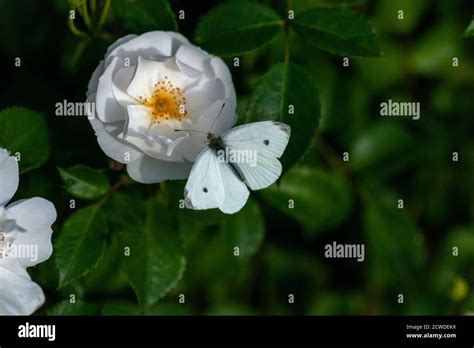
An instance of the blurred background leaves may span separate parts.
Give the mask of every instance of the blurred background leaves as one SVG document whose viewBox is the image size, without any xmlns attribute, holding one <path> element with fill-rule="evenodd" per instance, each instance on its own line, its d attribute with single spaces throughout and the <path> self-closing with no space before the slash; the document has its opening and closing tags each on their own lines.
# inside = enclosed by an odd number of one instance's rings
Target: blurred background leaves
<svg viewBox="0 0 474 348">
<path fill-rule="evenodd" d="M 54 227 L 54 257 L 31 270 L 32 277 L 46 290 L 47 302 L 39 313 L 52 315 L 221 314 L 459 314 L 474 313 L 474 281 L 471 270 L 474 253 L 474 155 L 472 105 L 474 75 L 472 27 L 473 2 L 466 0 L 362 0 L 236 1 L 60 0 L 40 2 L 1 0 L 0 58 L 5 86 L 0 92 L 0 145 L 20 154 L 21 185 L 14 199 L 41 196 L 54 202 L 60 216 Z M 148 186 L 134 183 L 124 174 L 123 168 L 107 159 L 98 146 L 93 131 L 85 118 L 55 116 L 55 105 L 65 100 L 83 102 L 89 77 L 113 40 L 130 33 L 140 33 L 151 30 L 176 30 L 211 53 L 224 55 L 237 89 L 239 122 L 277 119 L 292 125 L 292 139 L 283 159 L 286 172 L 278 184 L 254 194 L 242 211 L 230 217 L 215 211 L 193 211 L 182 209 L 183 181 Z M 421 119 L 380 117 L 380 103 L 389 100 L 421 103 Z M 324 246 L 333 242 L 365 244 L 365 261 L 324 258 Z M 287 19 L 292 8 L 296 19 Z M 293 114 L 285 105 L 294 105 Z M 73 23 L 68 19 L 74 9 Z"/>
</svg>

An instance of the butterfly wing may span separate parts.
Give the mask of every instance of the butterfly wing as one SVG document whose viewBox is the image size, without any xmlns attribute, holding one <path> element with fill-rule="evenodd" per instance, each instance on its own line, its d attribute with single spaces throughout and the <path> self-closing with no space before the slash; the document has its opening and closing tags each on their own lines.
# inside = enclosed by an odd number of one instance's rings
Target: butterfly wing
<svg viewBox="0 0 474 348">
<path fill-rule="evenodd" d="M 246 186 L 233 171 L 231 166 L 227 163 L 219 162 L 218 158 L 212 149 L 206 147 L 197 157 L 192 169 L 186 185 L 184 193 L 185 201 L 185 206 L 190 209 L 201 210 L 214 208 L 218 208 L 225 213 L 232 214 L 240 210 L 245 204 L 249 196 L 249 192 Z"/>
<path fill-rule="evenodd" d="M 217 157 L 213 150 L 206 146 L 197 157 L 193 166 L 184 190 L 184 196 L 185 206 L 190 209 L 201 210 L 215 208 L 219 207 L 225 201 L 225 195 L 224 184 L 221 175 L 220 165 Z"/>
<path fill-rule="evenodd" d="M 280 158 L 282 155 L 289 141 L 291 130 L 290 126 L 280 122 L 274 121 L 264 121 L 260 122 L 250 123 L 235 127 L 224 133 L 221 138 L 225 144 L 237 149 L 251 149 L 256 150 L 262 155 L 272 158 Z"/>
<path fill-rule="evenodd" d="M 274 121 L 263 121 L 254 123 L 246 124 L 233 128 L 222 135 L 221 138 L 224 144 L 233 150 L 239 150 L 242 155 L 246 151 L 253 151 L 257 154 L 255 161 L 248 160 L 241 163 L 236 164 L 240 171 L 248 187 L 253 190 L 258 190 L 269 186 L 275 182 L 281 174 L 282 170 L 282 166 L 278 159 L 283 153 L 288 143 L 291 131 L 289 125 Z"/>
</svg>

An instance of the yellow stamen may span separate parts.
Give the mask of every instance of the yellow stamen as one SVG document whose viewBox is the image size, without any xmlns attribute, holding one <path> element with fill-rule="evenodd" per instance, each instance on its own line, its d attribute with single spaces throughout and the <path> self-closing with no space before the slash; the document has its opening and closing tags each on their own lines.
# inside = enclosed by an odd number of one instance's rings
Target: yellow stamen
<svg viewBox="0 0 474 348">
<path fill-rule="evenodd" d="M 147 98 L 139 97 L 140 101 L 151 109 L 151 123 L 158 124 L 162 121 L 173 119 L 181 121 L 184 116 L 185 118 L 188 112 L 186 108 L 186 100 L 181 89 L 173 86 L 166 75 L 165 78 L 159 81 L 154 85 L 155 89 L 151 98 Z"/>
</svg>

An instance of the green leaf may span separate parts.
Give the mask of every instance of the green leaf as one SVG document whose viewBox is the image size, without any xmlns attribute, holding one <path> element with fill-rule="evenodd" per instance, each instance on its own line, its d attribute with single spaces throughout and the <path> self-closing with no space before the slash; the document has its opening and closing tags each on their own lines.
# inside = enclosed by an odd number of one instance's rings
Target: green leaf
<svg viewBox="0 0 474 348">
<path fill-rule="evenodd" d="M 377 287 L 411 285 L 416 280 L 424 263 L 426 256 L 425 244 L 421 233 L 413 222 L 409 218 L 404 209 L 398 209 L 396 196 L 377 193 L 379 194 L 366 197 L 364 220 L 366 240 L 365 260 L 369 265 L 369 275 L 372 285 Z"/>
<path fill-rule="evenodd" d="M 351 191 L 348 183 L 344 177 L 334 173 L 328 173 L 319 169 L 310 167 L 295 167 L 282 178 L 280 185 L 274 185 L 262 192 L 265 199 L 273 206 L 285 214 L 295 219 L 305 226 L 310 231 L 319 231 L 338 226 L 347 218 L 351 210 L 352 202 Z M 290 206 L 290 201 L 294 201 L 294 207 Z"/>
<path fill-rule="evenodd" d="M 182 239 L 184 248 L 186 248 L 194 242 L 205 229 L 211 226 L 216 226 L 220 224 L 222 217 L 224 217 L 223 213 L 216 209 L 211 209 L 203 211 L 192 210 L 188 209 L 179 209 L 177 213 L 178 218 L 179 222 L 179 231 L 181 239 Z"/>
<path fill-rule="evenodd" d="M 254 255 L 260 248 L 264 240 L 265 228 L 265 224 L 259 205 L 252 200 L 249 200 L 244 208 L 237 213 L 232 215 L 227 215 L 222 218 L 221 227 L 221 232 L 224 244 L 228 250 L 228 253 L 232 253 L 235 247 L 239 248 L 239 259 L 247 259 Z"/>
<path fill-rule="evenodd" d="M 307 0 L 311 8 L 312 7 L 344 7 L 359 6 L 367 2 L 367 0 L 311 0 Z"/>
<path fill-rule="evenodd" d="M 451 287 L 457 278 L 465 278 L 471 282 L 474 278 L 471 271 L 471 266 L 474 259 L 474 225 L 466 225 L 448 232 L 442 243 L 443 246 L 439 254 L 437 262 L 435 267 L 436 271 L 435 275 L 435 283 L 437 287 L 445 292 Z"/>
<path fill-rule="evenodd" d="M 187 237 L 185 249 L 188 262 L 187 272 L 182 285 L 186 290 L 190 285 L 195 293 L 205 292 L 208 304 L 219 303 L 227 298 L 237 296 L 241 299 L 250 295 L 251 290 L 248 286 L 249 279 L 254 271 L 250 264 L 257 262 L 257 256 L 253 258 L 260 250 L 264 238 L 265 224 L 259 205 L 254 201 L 250 199 L 242 210 L 235 214 L 230 215 L 219 212 L 213 216 L 202 211 L 195 211 L 196 214 L 188 215 L 188 220 L 182 228 L 199 229 L 198 235 L 191 239 Z M 180 214 L 180 223 L 184 215 Z"/>
<path fill-rule="evenodd" d="M 466 37 L 470 37 L 474 36 L 474 15 L 469 25 L 466 29 L 464 33 L 465 38 Z"/>
<path fill-rule="evenodd" d="M 346 56 L 380 56 L 381 53 L 378 40 L 374 29 L 371 24 L 358 14 L 348 10 L 340 10 L 332 9 L 314 8 L 296 15 L 295 19 L 290 22 L 293 29 L 305 40 L 321 49 L 334 53 Z"/>
<path fill-rule="evenodd" d="M 258 315 L 254 309 L 246 304 L 234 303 L 230 302 L 228 303 L 220 303 L 216 304 L 209 309 L 205 314 L 211 316 L 245 316 Z"/>
<path fill-rule="evenodd" d="M 291 135 L 288 146 L 282 158 L 283 170 L 287 170 L 301 159 L 313 144 L 320 116 L 320 109 L 318 93 L 308 72 L 301 67 L 292 63 L 287 64 L 281 63 L 274 66 L 260 78 L 251 96 L 246 113 L 246 122 L 254 122 L 266 120 L 275 120 L 291 125 Z M 289 113 L 292 105 L 294 114 Z"/>
<path fill-rule="evenodd" d="M 345 315 L 358 315 L 365 314 L 364 311 L 367 308 L 366 297 L 359 293 L 346 292 L 342 293 L 329 293 L 318 293 L 310 307 L 308 315 L 334 315 L 334 313 L 345 313 Z"/>
<path fill-rule="evenodd" d="M 50 149 L 48 132 L 45 120 L 42 114 L 22 107 L 11 107 L 0 111 L 0 147 L 5 148 L 13 154 L 19 153 L 21 157 L 20 160 L 20 172 L 23 173 L 40 166 L 48 160 Z"/>
<path fill-rule="evenodd" d="M 258 48 L 271 40 L 283 26 L 283 22 L 275 12 L 270 8 L 266 6 L 246 0 L 237 0 L 235 1 L 229 1 L 216 7 L 200 18 L 197 29 L 197 40 L 205 49 L 212 53 L 219 55 L 234 55 L 243 53 Z"/>
<path fill-rule="evenodd" d="M 175 16 L 167 0 L 114 0 L 113 3 L 116 13 L 122 20 L 127 29 L 135 33 L 142 33 L 154 30 L 164 30 L 177 31 L 177 25 Z"/>
<path fill-rule="evenodd" d="M 264 295 L 262 299 L 267 309 L 266 313 L 280 315 L 284 313 L 286 314 L 307 313 L 311 299 L 316 295 L 320 295 L 321 290 L 327 287 L 333 275 L 333 269 L 331 269 L 321 262 L 321 257 L 312 249 L 307 250 L 288 243 L 281 244 L 280 246 L 268 243 L 262 258 L 263 268 L 260 274 L 263 285 L 261 290 Z M 297 301 L 293 304 L 288 304 L 287 301 L 281 301 L 282 298 L 288 299 L 288 294 L 294 294 L 295 299 L 303 298 L 308 300 L 301 302 Z"/>
<path fill-rule="evenodd" d="M 76 9 L 82 6 L 82 4 L 87 0 L 67 0 L 68 7 L 71 9 Z"/>
<path fill-rule="evenodd" d="M 364 93 L 368 95 L 367 88 L 373 87 L 382 90 L 394 85 L 403 80 L 404 58 L 405 60 L 404 53 L 399 45 L 397 45 L 386 37 L 382 42 L 384 49 L 384 56 L 374 59 L 370 58 L 364 58 L 358 59 L 355 63 L 360 70 L 363 76 L 362 81 L 358 80 L 363 83 L 363 87 Z"/>
<path fill-rule="evenodd" d="M 100 205 L 94 205 L 80 209 L 69 217 L 64 223 L 62 230 L 55 244 L 56 264 L 59 271 L 59 288 L 85 275 L 98 264 L 104 252 L 107 237 L 108 227 L 105 215 Z"/>
<path fill-rule="evenodd" d="M 118 250 L 116 243 L 112 241 L 107 244 L 102 257 L 98 264 L 85 276 L 81 280 L 81 287 L 88 296 L 97 296 L 109 293 L 117 293 L 125 289 L 129 289 L 128 279 L 124 273 L 116 267 L 118 261 L 123 254 L 123 250 Z"/>
<path fill-rule="evenodd" d="M 118 238 L 119 248 L 122 252 L 121 261 L 124 270 L 137 296 L 143 310 L 152 306 L 175 286 L 181 278 L 185 269 L 185 259 L 182 253 L 181 243 L 177 226 L 177 222 L 170 210 L 156 199 L 144 203 L 124 194 L 114 193 L 107 205 L 107 211 L 111 221 L 111 225 Z"/>
<path fill-rule="evenodd" d="M 185 316 L 183 315 L 189 316 L 193 314 L 190 306 L 184 306 L 176 301 L 170 302 L 172 301 L 164 302 L 160 302 L 149 308 L 147 308 L 144 314 L 147 315 L 152 315 L 157 316 L 155 315 L 172 316 Z"/>
<path fill-rule="evenodd" d="M 58 168 L 61 177 L 66 187 L 67 192 L 76 197 L 81 199 L 92 200 L 96 199 L 104 195 L 110 188 L 109 182 L 106 176 L 100 171 L 85 165 L 76 165 L 66 169 Z"/>
<path fill-rule="evenodd" d="M 401 34 L 406 34 L 413 31 L 419 23 L 430 4 L 429 1 L 423 0 L 411 1 L 413 0 L 399 0 L 395 1 L 380 1 L 376 3 L 376 14 L 374 23 L 381 32 L 387 32 Z M 399 19 L 402 14 L 403 18 Z M 403 14 L 400 11 L 403 11 Z"/>
<path fill-rule="evenodd" d="M 74 303 L 70 303 L 68 300 L 58 303 L 49 309 L 46 314 L 54 316 L 79 316 L 77 315 L 86 316 L 99 315 L 101 312 L 101 307 L 99 304 L 87 303 L 80 300 Z"/>
<path fill-rule="evenodd" d="M 458 38 L 459 34 L 454 27 L 446 23 L 441 23 L 438 25 L 434 26 L 429 30 L 423 33 L 416 41 L 413 48 L 410 50 L 408 59 L 414 72 L 424 76 L 446 76 L 448 77 L 455 76 L 457 69 L 453 69 L 452 62 L 453 57 L 458 57 L 462 61 L 462 57 L 459 57 L 461 41 Z M 460 76 L 466 74 L 466 71 L 461 71 Z M 441 41 L 444 44 L 440 45 Z"/>
<path fill-rule="evenodd" d="M 291 2 L 291 9 L 293 9 L 296 14 L 300 13 L 303 11 L 311 9 L 317 7 L 326 7 L 333 8 L 335 7 L 344 8 L 363 5 L 368 0 L 300 0 Z"/>
<path fill-rule="evenodd" d="M 6 0 L 0 0 L 0 23 L 2 23 L 2 30 L 0 30 L 0 49 L 2 56 L 22 58 L 22 68 L 24 68 L 24 57 L 35 54 L 46 47 L 51 48 L 50 43 L 47 38 L 48 34 L 51 29 L 51 22 L 39 21 L 34 21 L 44 14 L 44 4 L 40 3 L 34 3 L 27 0 L 18 0 L 13 2 Z M 16 101 L 20 101 L 24 100 L 25 104 L 32 105 L 44 105 L 44 92 L 48 90 L 49 86 L 44 84 L 41 89 L 37 90 L 33 93 L 25 94 L 25 86 L 35 86 L 36 77 L 40 71 L 32 71 L 28 74 L 15 74 L 15 78 L 9 79 L 8 88 L 3 88 L 2 93 L 4 100 L 2 105 Z M 22 84 L 20 90 L 15 94 L 16 90 L 18 83 Z M 28 23 L 32 25 L 21 25 L 18 23 Z M 44 82 L 44 77 L 39 79 Z M 47 9 L 52 9 L 49 5 Z M 26 36 L 29 40 L 25 40 Z"/>
<path fill-rule="evenodd" d="M 128 315 L 126 316 L 135 315 L 139 315 L 140 313 L 139 309 L 136 303 L 126 302 L 127 301 L 112 300 L 104 303 L 101 314 L 107 316 L 119 316 Z"/>
</svg>

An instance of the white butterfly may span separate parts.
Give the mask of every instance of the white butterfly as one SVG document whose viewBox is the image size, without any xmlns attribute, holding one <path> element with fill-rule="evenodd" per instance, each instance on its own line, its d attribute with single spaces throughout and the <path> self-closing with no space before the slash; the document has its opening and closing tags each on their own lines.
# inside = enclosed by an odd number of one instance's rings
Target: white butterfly
<svg viewBox="0 0 474 348">
<path fill-rule="evenodd" d="M 290 135 L 290 127 L 286 124 L 274 121 L 265 121 L 246 124 L 230 129 L 219 137 L 209 132 L 207 138 L 209 144 L 198 155 L 193 166 L 184 191 L 185 206 L 190 209 L 201 210 L 205 209 L 218 208 L 224 213 L 232 214 L 238 211 L 245 205 L 249 195 L 249 189 L 256 190 L 266 188 L 275 182 L 280 176 L 282 172 L 282 166 L 279 160 L 283 153 L 288 143 Z"/>
</svg>

